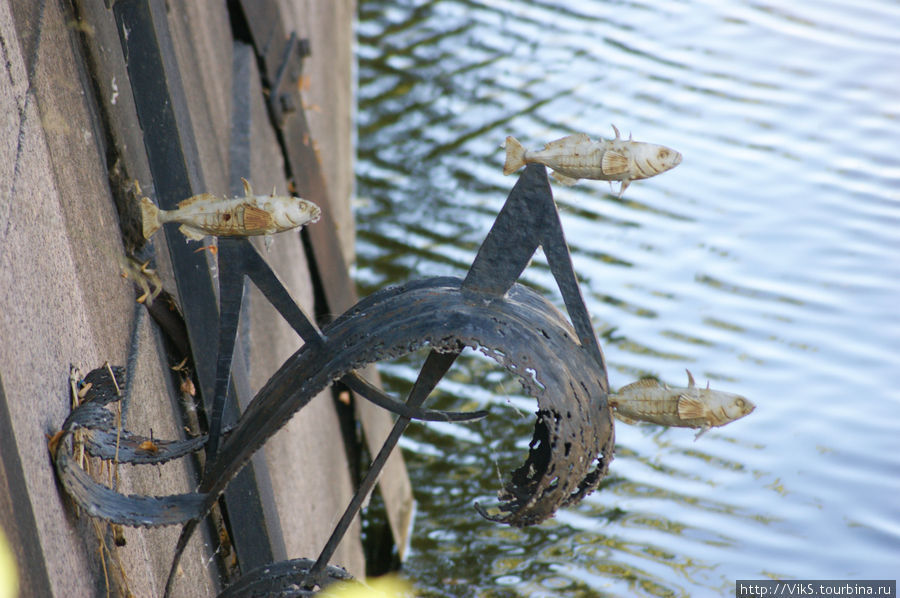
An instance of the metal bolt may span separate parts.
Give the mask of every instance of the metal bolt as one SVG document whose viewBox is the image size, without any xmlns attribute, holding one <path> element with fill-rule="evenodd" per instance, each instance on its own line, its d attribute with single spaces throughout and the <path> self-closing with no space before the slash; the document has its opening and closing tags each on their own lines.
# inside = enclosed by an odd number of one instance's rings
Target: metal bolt
<svg viewBox="0 0 900 598">
<path fill-rule="evenodd" d="M 297 41 L 297 50 L 301 58 L 308 57 L 311 53 L 311 46 L 310 42 L 308 38 L 302 38 Z"/>
<path fill-rule="evenodd" d="M 297 107 L 296 102 L 292 94 L 286 92 L 279 95 L 279 101 L 281 112 L 286 113 L 292 113 L 297 111 Z"/>
</svg>

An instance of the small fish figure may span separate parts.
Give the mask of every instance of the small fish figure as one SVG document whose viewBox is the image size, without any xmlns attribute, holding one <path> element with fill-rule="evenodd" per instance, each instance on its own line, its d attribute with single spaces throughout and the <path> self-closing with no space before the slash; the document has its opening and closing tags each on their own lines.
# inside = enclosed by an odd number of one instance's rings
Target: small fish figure
<svg viewBox="0 0 900 598">
<path fill-rule="evenodd" d="M 277 196 L 274 192 L 270 195 L 254 195 L 249 182 L 242 178 L 245 196 L 233 198 L 219 198 L 212 194 L 206 193 L 193 196 L 179 203 L 176 210 L 161 210 L 152 201 L 144 196 L 141 201 L 143 235 L 147 240 L 166 222 L 180 222 L 179 231 L 191 240 L 202 240 L 206 235 L 225 236 L 243 236 L 266 235 L 268 247 L 271 234 L 285 231 L 317 221 L 321 214 L 320 208 L 312 202 L 298 197 Z"/>
<path fill-rule="evenodd" d="M 618 196 L 622 195 L 632 180 L 645 179 L 669 170 L 681 163 L 682 157 L 680 153 L 665 146 L 633 141 L 630 135 L 627 141 L 621 139 L 618 129 L 612 124 L 616 139 L 593 142 L 587 135 L 582 133 L 568 136 L 546 144 L 543 150 L 527 151 L 515 137 L 506 137 L 506 159 L 503 171 L 504 175 L 511 174 L 528 163 L 541 163 L 555 171 L 551 174 L 560 184 L 571 185 L 581 178 L 611 181 L 622 181 Z"/>
<path fill-rule="evenodd" d="M 668 426 L 700 428 L 695 440 L 712 427 L 720 427 L 747 415 L 755 409 L 755 404 L 740 395 L 710 389 L 708 384 L 705 389 L 696 387 L 691 371 L 687 371 L 689 385 L 687 388 L 679 387 L 670 387 L 652 379 L 643 379 L 623 387 L 618 392 L 609 395 L 609 405 L 615 408 L 614 416 L 628 424 L 637 423 L 638 420 Z"/>
</svg>

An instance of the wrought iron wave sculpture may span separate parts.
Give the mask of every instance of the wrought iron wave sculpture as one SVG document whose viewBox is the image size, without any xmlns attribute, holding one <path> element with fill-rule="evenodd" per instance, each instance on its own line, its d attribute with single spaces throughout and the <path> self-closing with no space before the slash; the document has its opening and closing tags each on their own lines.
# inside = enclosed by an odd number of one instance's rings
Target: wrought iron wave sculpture
<svg viewBox="0 0 900 598">
<path fill-rule="evenodd" d="M 363 397 L 399 414 L 395 425 L 316 562 L 300 559 L 278 568 L 263 568 L 246 574 L 231 587 L 265 587 L 269 593 L 292 584 L 303 596 L 343 575 L 327 563 L 377 479 L 384 463 L 411 419 L 458 421 L 482 417 L 485 413 L 448 413 L 422 409 L 422 404 L 465 347 L 481 351 L 518 376 L 527 392 L 538 400 L 537 420 L 527 459 L 500 491 L 496 514 L 476 504 L 477 511 L 490 520 L 517 526 L 539 524 L 561 507 L 575 503 L 597 487 L 612 460 L 614 433 L 611 413 L 607 405 L 608 383 L 604 359 L 579 289 L 544 166 L 530 165 L 520 176 L 464 279 L 440 277 L 377 290 L 320 331 L 294 301 L 254 247 L 244 239 L 219 239 L 220 288 L 219 351 L 209 437 L 167 442 L 144 438 L 118 428 L 106 405 L 118 399 L 116 382 L 122 383 L 123 369 L 97 369 L 84 380 L 94 385 L 63 425 L 63 437 L 53 459 L 64 489 L 91 515 L 116 523 L 133 526 L 183 525 L 165 592 L 170 594 L 177 563 L 193 531 L 234 476 L 260 447 L 304 405 L 338 379 Z M 243 292 L 243 276 L 249 277 L 306 343 L 264 384 L 228 435 L 223 435 L 222 418 Z M 72 433 L 84 428 L 85 448 L 91 454 L 130 463 L 157 463 L 206 447 L 206 469 L 197 492 L 162 497 L 126 496 L 95 482 L 86 472 L 71 463 Z M 423 348 L 432 349 L 406 402 L 401 403 L 366 382 L 355 371 L 363 366 Z M 569 319 L 536 292 L 515 282 L 540 245 L 563 296 Z"/>
</svg>

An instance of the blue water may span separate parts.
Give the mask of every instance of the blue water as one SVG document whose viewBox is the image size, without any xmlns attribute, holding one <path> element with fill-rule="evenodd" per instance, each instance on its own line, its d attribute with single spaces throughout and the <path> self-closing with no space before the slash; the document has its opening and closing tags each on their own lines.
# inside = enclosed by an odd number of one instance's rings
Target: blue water
<svg viewBox="0 0 900 598">
<path fill-rule="evenodd" d="M 357 275 L 362 294 L 411 278 L 464 274 L 516 178 L 502 176 L 502 141 L 511 134 L 533 149 L 572 132 L 611 137 L 610 122 L 635 139 L 668 145 L 685 156 L 680 167 L 650 180 L 635 181 L 620 200 L 598 180 L 553 189 L 589 310 L 608 361 L 613 388 L 651 374 L 672 385 L 685 385 L 687 367 L 701 383 L 745 395 L 758 405 L 750 416 L 695 440 L 693 430 L 616 424 L 616 457 L 599 491 L 540 526 L 517 530 L 480 519 L 471 507 L 475 500 L 490 502 L 509 472 L 525 460 L 535 403 L 492 361 L 473 355 L 455 367 L 433 404 L 447 409 L 489 408 L 493 416 L 474 425 L 414 425 L 402 442 L 419 508 L 405 574 L 422 596 L 733 596 L 735 578 L 896 579 L 900 573 L 900 35 L 900 5 L 889 1 L 730 2 L 691 0 L 665 3 L 531 0 L 359 0 Z M 416 376 L 416 357 L 382 365 L 387 388 L 402 394 Z M 522 279 L 562 305 L 541 255 Z"/>
</svg>

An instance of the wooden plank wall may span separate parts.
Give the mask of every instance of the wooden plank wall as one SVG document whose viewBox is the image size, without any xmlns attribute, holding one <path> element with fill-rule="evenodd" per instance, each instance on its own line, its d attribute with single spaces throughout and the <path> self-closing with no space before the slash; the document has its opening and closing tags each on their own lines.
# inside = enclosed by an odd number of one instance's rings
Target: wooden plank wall
<svg viewBox="0 0 900 598">
<path fill-rule="evenodd" d="M 135 309 L 133 285 L 120 276 L 124 229 L 135 224 L 117 210 L 134 178 L 151 194 L 156 186 L 148 161 L 122 46 L 113 11 L 100 0 L 57 2 L 0 0 L 0 117 L 0 513 L 0 522 L 19 559 L 23 596 L 105 596 L 108 578 L 115 595 L 129 589 L 137 596 L 160 596 L 179 529 L 125 529 L 126 545 L 101 556 L 99 535 L 107 531 L 76 511 L 56 483 L 46 447 L 46 435 L 57 429 L 69 411 L 68 380 L 70 363 L 85 372 L 107 362 L 124 365 Z M 236 174 L 250 179 L 260 189 L 287 192 L 285 158 L 268 114 L 261 79 L 251 76 L 250 172 L 229 173 L 234 59 L 237 52 L 228 10 L 237 4 L 223 1 L 167 2 L 160 0 L 118 0 L 122 2 L 147 2 L 163 10 L 196 146 L 194 167 L 207 191 L 226 195 Z M 332 396 L 324 392 L 276 435 L 254 461 L 273 501 L 267 519 L 275 558 L 316 557 L 350 497 L 354 484 Z M 342 258 L 349 264 L 353 256 L 352 188 L 353 32 L 354 0 L 284 0 L 278 3 L 284 29 L 309 38 L 312 54 L 304 61 L 303 103 L 320 162 Z M 140 329 L 141 348 L 128 427 L 157 438 L 182 436 L 184 398 L 172 384 L 171 359 L 152 320 L 145 317 Z M 253 288 L 244 336 L 251 391 L 255 391 L 301 342 Z M 222 587 L 212 532 L 197 533 L 184 557 L 176 591 L 177 596 L 214 596 Z M 299 233 L 278 235 L 266 257 L 307 312 L 314 313 L 310 270 Z M 190 463 L 178 462 L 154 468 L 120 468 L 120 491 L 159 495 L 194 489 L 198 473 Z M 412 498 L 402 461 L 395 460 L 385 485 L 396 530 L 408 524 Z M 333 559 L 358 576 L 365 574 L 358 523 Z M 178 294 L 162 234 L 156 240 L 158 269 L 166 289 Z M 370 415 L 369 429 L 387 429 L 386 414 Z M 382 439 L 370 432 L 369 446 L 379 446 Z"/>
</svg>

